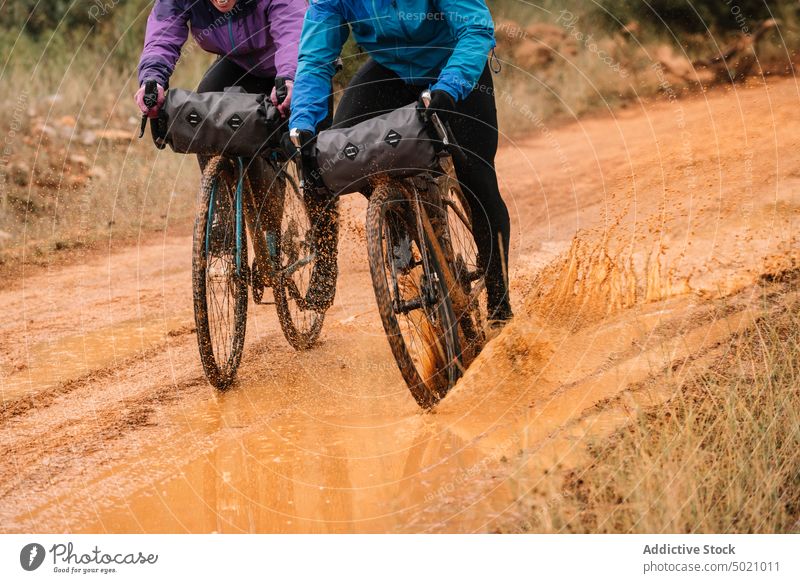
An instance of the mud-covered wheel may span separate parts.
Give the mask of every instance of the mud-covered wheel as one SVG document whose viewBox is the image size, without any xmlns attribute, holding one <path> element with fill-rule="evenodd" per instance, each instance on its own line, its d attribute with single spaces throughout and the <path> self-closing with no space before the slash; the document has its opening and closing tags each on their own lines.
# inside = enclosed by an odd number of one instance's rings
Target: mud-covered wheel
<svg viewBox="0 0 800 583">
<path fill-rule="evenodd" d="M 242 355 L 246 328 L 248 267 L 245 234 L 242 226 L 242 241 L 237 258 L 235 192 L 238 176 L 232 160 L 215 157 L 207 164 L 202 178 L 200 200 L 193 236 L 193 261 L 192 270 L 195 320 L 200 357 L 206 377 L 213 386 L 222 391 L 234 381 Z"/>
<path fill-rule="evenodd" d="M 393 181 L 375 187 L 367 209 L 366 234 L 371 275 L 377 303 L 384 329 L 393 354 L 403 377 L 416 401 L 424 409 L 435 405 L 457 381 L 463 371 L 457 322 L 439 262 L 423 234 L 418 231 L 411 206 L 402 187 Z"/>
<path fill-rule="evenodd" d="M 324 323 L 324 312 L 319 312 L 307 306 L 305 299 L 315 262 L 317 258 L 316 243 L 313 237 L 312 224 L 304 198 L 295 175 L 296 169 L 294 164 L 288 163 L 278 175 L 271 189 L 271 194 L 280 201 L 278 216 L 280 221 L 272 230 L 276 235 L 276 240 L 269 243 L 277 247 L 277 256 L 276 283 L 273 289 L 276 308 L 282 330 L 288 342 L 297 350 L 304 350 L 312 347 L 318 339 Z"/>
<path fill-rule="evenodd" d="M 460 324 L 461 340 L 465 368 L 469 365 L 480 352 L 485 344 L 485 326 L 487 322 L 487 298 L 484 268 L 483 270 L 472 230 L 472 209 L 460 187 L 451 179 L 446 183 L 442 199 L 446 209 L 447 221 L 447 249 L 453 258 L 452 265 L 453 275 L 466 296 L 466 305 L 457 310 L 456 317 Z M 482 208 L 477 212 L 484 212 Z"/>
</svg>

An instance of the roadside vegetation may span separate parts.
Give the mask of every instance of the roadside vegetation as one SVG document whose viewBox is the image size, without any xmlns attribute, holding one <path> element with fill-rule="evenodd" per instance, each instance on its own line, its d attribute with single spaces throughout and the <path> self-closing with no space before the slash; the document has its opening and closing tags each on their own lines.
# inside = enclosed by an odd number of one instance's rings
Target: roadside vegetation
<svg viewBox="0 0 800 583">
<path fill-rule="evenodd" d="M 569 472 L 562 486 L 547 504 L 540 504 L 526 529 L 537 531 L 598 533 L 800 533 L 800 301 L 797 296 L 800 272 L 794 269 L 765 282 L 762 312 L 749 331 L 733 337 L 723 354 L 699 374 L 671 388 L 675 395 L 667 404 L 640 413 L 625 429 L 589 449 L 590 463 Z"/>
<path fill-rule="evenodd" d="M 135 140 L 139 119 L 131 98 L 136 89 L 136 66 L 151 3 L 146 0 L 55 0 L 45 4 L 37 0 L 20 0 L 0 7 L 0 47 L 5 58 L 0 69 L 0 144 L 0 273 L 20 271 L 21 262 L 47 264 L 53 251 L 91 247 L 171 229 L 188 231 L 194 210 L 197 170 L 192 158 L 156 151 L 148 140 Z M 788 73 L 797 44 L 797 3 L 748 0 L 704 6 L 675 0 L 649 2 L 653 11 L 632 0 L 605 0 L 589 3 L 576 0 L 545 0 L 533 4 L 512 0 L 488 0 L 496 21 L 497 57 L 503 71 L 495 77 L 501 132 L 506 139 L 536 137 L 552 125 L 596 111 L 610 110 L 665 93 L 674 95 L 718 82 L 730 82 L 742 53 L 699 75 L 692 62 L 714 56 L 766 18 L 780 18 L 781 27 L 768 30 L 757 46 L 760 61 L 746 70 L 749 75 Z M 211 60 L 190 39 L 173 80 L 173 86 L 194 87 Z M 345 68 L 336 81 L 340 89 L 365 58 L 351 40 L 345 48 Z"/>
</svg>

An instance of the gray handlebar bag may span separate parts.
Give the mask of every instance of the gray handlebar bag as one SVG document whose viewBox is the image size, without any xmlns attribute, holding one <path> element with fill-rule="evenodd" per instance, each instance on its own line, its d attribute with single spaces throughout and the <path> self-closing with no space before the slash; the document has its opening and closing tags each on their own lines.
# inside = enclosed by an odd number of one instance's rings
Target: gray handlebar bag
<svg viewBox="0 0 800 583">
<path fill-rule="evenodd" d="M 156 140 L 159 145 L 168 144 L 176 153 L 256 157 L 265 148 L 279 145 L 283 121 L 279 113 L 265 95 L 246 93 L 242 88 L 234 87 L 221 92 L 197 93 L 180 89 L 170 89 L 167 93 L 159 118 Z"/>
<path fill-rule="evenodd" d="M 339 195 L 360 191 L 375 174 L 381 173 L 397 178 L 416 175 L 436 167 L 438 163 L 434 143 L 416 110 L 416 102 L 383 115 L 372 118 L 349 128 L 323 130 L 316 139 L 317 161 L 323 183 L 333 193 Z"/>
</svg>

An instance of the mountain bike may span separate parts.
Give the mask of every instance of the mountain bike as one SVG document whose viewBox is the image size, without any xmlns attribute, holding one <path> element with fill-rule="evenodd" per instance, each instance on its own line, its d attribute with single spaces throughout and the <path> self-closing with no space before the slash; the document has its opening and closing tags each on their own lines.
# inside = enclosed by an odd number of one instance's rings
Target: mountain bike
<svg viewBox="0 0 800 583">
<path fill-rule="evenodd" d="M 318 338 L 324 322 L 324 312 L 311 308 L 306 302 L 305 295 L 317 255 L 312 226 L 306 204 L 305 193 L 300 189 L 295 164 L 287 160 L 279 148 L 256 160 L 218 156 L 208 161 L 203 172 L 198 210 L 194 229 L 192 272 L 196 329 L 201 362 L 208 381 L 219 390 L 225 389 L 233 382 L 242 357 L 246 328 L 249 286 L 255 304 L 274 304 L 283 333 L 290 345 L 299 350 L 310 348 Z M 265 168 L 263 185 L 258 189 L 262 196 L 256 197 L 248 176 L 248 165 L 261 162 Z M 265 290 L 272 289 L 273 302 L 265 301 Z M 253 257 L 252 265 L 247 262 L 251 253 Z"/>
<path fill-rule="evenodd" d="M 367 210 L 366 232 L 371 278 L 383 326 L 396 362 L 413 396 L 422 408 L 431 408 L 447 394 L 485 344 L 486 302 L 485 282 L 472 232 L 472 209 L 455 176 L 452 157 L 463 155 L 444 124 L 433 113 L 432 122 L 443 146 L 440 158 L 441 170 L 400 180 L 378 175 L 372 182 L 372 191 Z M 430 95 L 422 94 L 426 105 Z"/>
<path fill-rule="evenodd" d="M 315 203 L 300 185 L 298 165 L 288 158 L 279 143 L 259 148 L 257 158 L 245 158 L 219 155 L 204 159 L 200 193 L 193 237 L 192 275 L 194 311 L 198 344 L 203 369 L 209 382 L 220 391 L 229 387 L 235 379 L 242 356 L 246 331 L 249 287 L 255 304 L 274 304 L 283 333 L 291 346 L 298 350 L 311 348 L 321 334 L 325 311 L 309 305 L 306 299 L 310 279 L 318 257 L 316 239 L 309 210 Z M 165 147 L 169 123 L 159 116 L 151 120 L 153 139 L 159 150 Z M 156 81 L 147 81 L 143 98 L 148 110 L 156 106 L 158 93 Z M 252 185 L 248 176 L 251 167 L 259 177 L 259 184 Z M 143 137 L 149 116 L 144 113 L 138 137 Z M 264 301 L 266 289 L 272 290 L 272 301 Z M 197 112 L 190 112 L 187 118 L 190 124 Z M 230 118 L 229 125 L 234 121 L 241 123 L 242 119 Z"/>
</svg>

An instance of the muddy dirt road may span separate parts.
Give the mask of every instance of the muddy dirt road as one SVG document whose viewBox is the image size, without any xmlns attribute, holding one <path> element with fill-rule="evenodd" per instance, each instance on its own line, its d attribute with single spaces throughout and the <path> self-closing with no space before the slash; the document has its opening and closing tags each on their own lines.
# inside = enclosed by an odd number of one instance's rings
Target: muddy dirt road
<svg viewBox="0 0 800 583">
<path fill-rule="evenodd" d="M 296 354 L 283 339 L 272 308 L 251 306 L 245 354 L 237 387 L 222 396 L 206 385 L 198 359 L 191 307 L 189 237 L 170 237 L 19 279 L 0 292 L 0 532 L 484 532 L 524 519 L 534 492 L 547 488 L 547 473 L 581 462 L 586 442 L 603 438 L 622 425 L 636 408 L 668 399 L 658 380 L 662 374 L 685 375 L 752 320 L 750 284 L 763 272 L 781 269 L 797 259 L 800 218 L 800 90 L 793 79 L 631 108 L 557 129 L 540 128 L 526 141 L 506 145 L 499 154 L 498 171 L 514 223 L 512 282 L 517 319 L 478 359 L 461 383 L 433 414 L 420 414 L 397 372 L 376 314 L 363 245 L 363 201 L 349 196 L 344 205 L 343 251 L 337 301 L 329 313 L 319 347 Z"/>
</svg>

